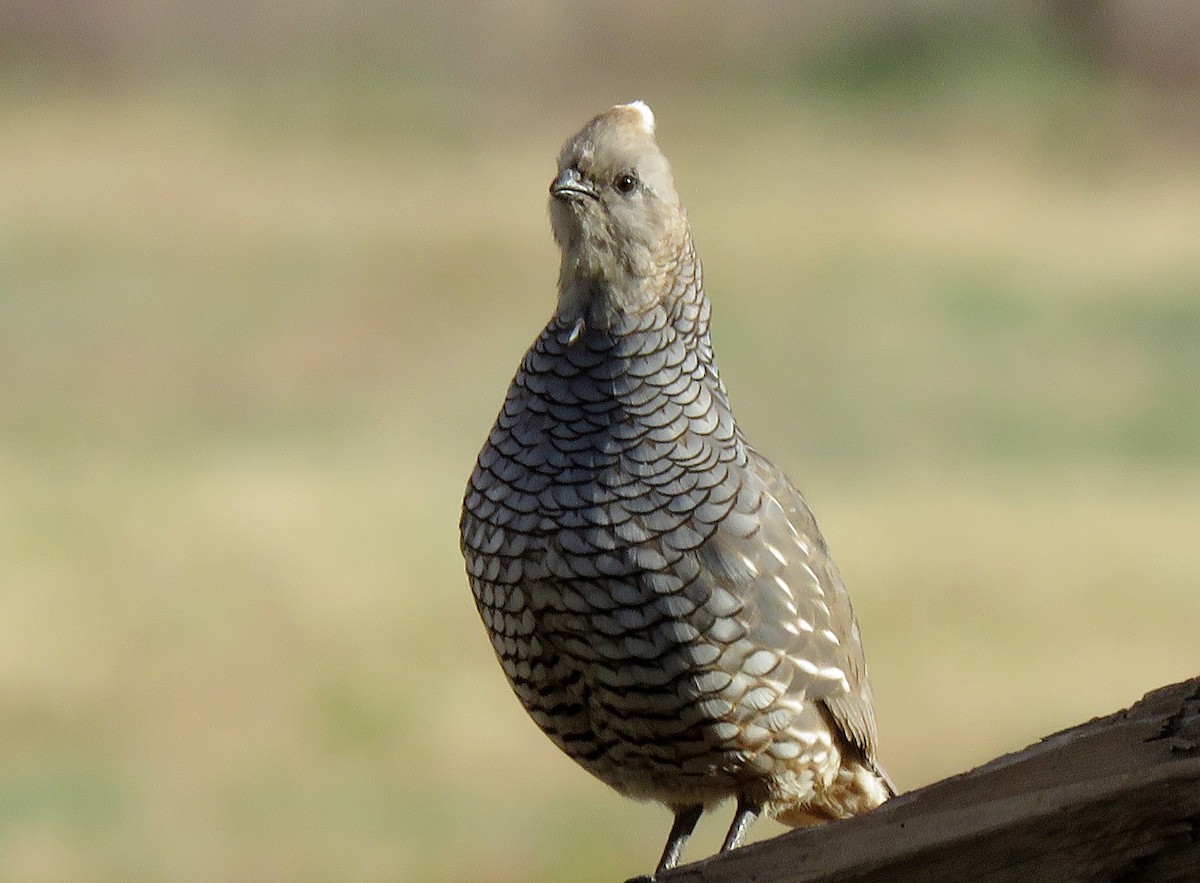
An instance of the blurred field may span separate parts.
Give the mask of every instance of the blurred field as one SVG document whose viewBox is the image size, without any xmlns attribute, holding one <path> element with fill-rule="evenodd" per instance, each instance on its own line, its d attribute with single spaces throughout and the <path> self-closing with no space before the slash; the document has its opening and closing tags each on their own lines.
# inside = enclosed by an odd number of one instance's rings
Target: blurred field
<svg viewBox="0 0 1200 883">
<path fill-rule="evenodd" d="M 904 788 L 921 786 L 1200 671 L 1200 140 L 1150 96 L 1038 57 L 952 70 L 944 85 L 839 89 L 732 77 L 697 88 L 654 78 L 486 95 L 473 80 L 424 83 L 180 77 L 92 88 L 23 82 L 0 95 L 0 880 L 30 881 L 614 880 L 649 868 L 667 831 L 667 813 L 621 800 L 578 770 L 540 735 L 508 692 L 472 606 L 456 545 L 461 489 L 520 355 L 551 311 L 557 260 L 544 215 L 545 190 L 560 141 L 597 109 L 639 96 L 651 101 L 704 257 L 722 371 L 747 434 L 806 489 L 855 596 L 875 684 L 885 762 Z M 705 823 L 691 856 L 713 849 L 726 817 Z"/>
</svg>

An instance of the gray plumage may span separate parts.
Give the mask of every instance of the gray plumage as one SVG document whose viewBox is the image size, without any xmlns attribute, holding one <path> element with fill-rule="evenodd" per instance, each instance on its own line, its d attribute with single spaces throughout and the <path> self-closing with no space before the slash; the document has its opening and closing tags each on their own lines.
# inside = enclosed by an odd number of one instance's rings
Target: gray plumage
<svg viewBox="0 0 1200 883">
<path fill-rule="evenodd" d="M 701 270 L 666 161 L 655 143 L 650 109 L 637 101 L 597 116 L 564 147 L 551 191 L 551 221 L 562 252 L 558 309 L 522 361 L 467 487 L 461 523 L 462 548 L 477 605 L 509 682 L 534 720 L 561 749 L 596 776 L 625 795 L 662 802 L 677 816 L 658 870 L 672 866 L 701 811 L 729 796 L 739 801 L 725 849 L 733 847 L 762 808 L 791 825 L 844 817 L 872 808 L 895 792 L 876 762 L 876 731 L 859 634 L 846 590 L 805 500 L 783 473 L 749 446 L 734 420 L 713 356 Z"/>
</svg>

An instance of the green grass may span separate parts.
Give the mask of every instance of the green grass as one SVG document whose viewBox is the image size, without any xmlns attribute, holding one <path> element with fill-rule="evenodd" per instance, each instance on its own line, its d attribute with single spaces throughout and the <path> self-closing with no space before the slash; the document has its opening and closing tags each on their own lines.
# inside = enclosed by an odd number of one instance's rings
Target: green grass
<svg viewBox="0 0 1200 883">
<path fill-rule="evenodd" d="M 480 107 L 376 90 L 349 109 L 294 100 L 273 117 L 246 95 L 178 91 L 43 95 L 36 101 L 8 100 L 0 144 L 0 575 L 0 878 L 31 880 L 609 880 L 647 869 L 666 835 L 666 812 L 618 799 L 557 754 L 510 697 L 473 609 L 456 548 L 460 491 L 519 357 L 551 310 L 556 260 L 544 214 L 545 187 L 560 140 L 596 108 L 501 102 L 485 124 L 464 116 Z M 716 344 L 728 387 L 749 436 L 806 488 L 857 600 L 878 700 L 884 760 L 904 788 L 931 781 L 1128 702 L 1158 684 L 1196 674 L 1200 436 L 1197 170 L 1189 144 L 1120 124 L 1121 98 L 1099 90 L 1082 97 L 1099 121 L 1062 141 L 1051 111 L 1027 110 L 1012 127 L 987 121 L 986 103 L 942 97 L 872 102 L 733 92 L 656 98 L 660 134 L 689 207 L 716 312 Z M 707 821 L 691 856 L 713 848 L 724 820 Z"/>
</svg>

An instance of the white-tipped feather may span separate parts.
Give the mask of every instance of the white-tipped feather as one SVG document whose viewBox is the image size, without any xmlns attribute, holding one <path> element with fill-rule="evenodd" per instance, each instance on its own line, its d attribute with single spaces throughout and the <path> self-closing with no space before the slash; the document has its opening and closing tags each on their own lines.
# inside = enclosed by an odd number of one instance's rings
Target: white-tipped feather
<svg viewBox="0 0 1200 883">
<path fill-rule="evenodd" d="M 643 128 L 647 135 L 653 135 L 655 130 L 655 117 L 650 107 L 643 100 L 636 100 L 624 105 L 619 105 L 619 107 L 627 107 L 637 110 L 641 116 Z"/>
</svg>

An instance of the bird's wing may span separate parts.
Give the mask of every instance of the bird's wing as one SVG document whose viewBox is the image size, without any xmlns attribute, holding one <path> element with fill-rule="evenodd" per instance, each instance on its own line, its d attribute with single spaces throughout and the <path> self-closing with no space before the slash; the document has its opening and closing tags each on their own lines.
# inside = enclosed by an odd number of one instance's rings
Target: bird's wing
<svg viewBox="0 0 1200 883">
<path fill-rule="evenodd" d="M 739 617 L 752 644 L 781 655 L 793 666 L 788 695 L 820 703 L 845 739 L 873 764 L 877 739 L 872 703 L 858 628 L 847 592 L 806 501 L 783 473 L 769 461 L 748 448 L 749 461 L 734 507 L 700 553 L 718 585 L 725 584 L 744 606 Z"/>
</svg>

